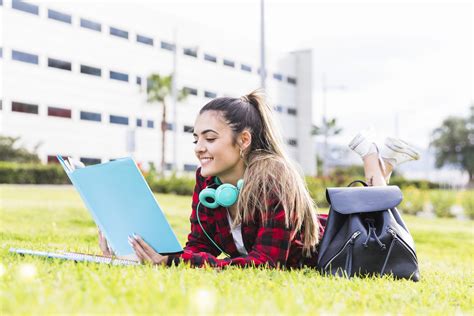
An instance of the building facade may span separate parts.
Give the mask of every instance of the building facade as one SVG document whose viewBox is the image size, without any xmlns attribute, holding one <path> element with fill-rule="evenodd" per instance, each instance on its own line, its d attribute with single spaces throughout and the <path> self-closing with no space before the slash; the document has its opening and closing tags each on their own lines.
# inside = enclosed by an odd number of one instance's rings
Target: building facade
<svg viewBox="0 0 474 316">
<path fill-rule="evenodd" d="M 19 136 L 27 148 L 37 147 L 37 153 L 43 162 L 53 162 L 57 154 L 71 156 L 88 164 L 103 162 L 126 156 L 132 156 L 145 167 L 153 162 L 158 167 L 161 160 L 161 105 L 148 103 L 146 90 L 147 78 L 152 72 L 167 75 L 176 70 L 177 88 L 187 90 L 188 97 L 175 105 L 170 99 L 167 103 L 166 168 L 171 171 L 174 162 L 178 171 L 194 171 L 200 162 L 195 158 L 192 132 L 195 118 L 200 108 L 213 98 L 221 96 L 238 97 L 259 87 L 258 48 L 250 54 L 241 40 L 233 40 L 231 36 L 218 36 L 189 23 L 161 15 L 159 9 L 132 5 L 112 8 L 104 5 L 53 2 L 39 4 L 16 0 L 0 1 L 0 16 L 2 20 L 0 69 L 2 74 L 1 83 L 0 135 Z M 315 171 L 315 155 L 310 134 L 312 113 L 312 52 L 307 50 L 290 53 L 284 56 L 269 57 L 268 62 L 266 91 L 282 130 L 282 134 L 289 154 L 301 167 L 305 174 L 313 175 Z"/>
</svg>

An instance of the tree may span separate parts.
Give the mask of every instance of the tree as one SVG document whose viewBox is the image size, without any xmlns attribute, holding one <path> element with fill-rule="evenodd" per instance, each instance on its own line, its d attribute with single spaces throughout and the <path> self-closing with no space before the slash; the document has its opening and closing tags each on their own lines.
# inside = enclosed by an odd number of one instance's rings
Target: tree
<svg viewBox="0 0 474 316">
<path fill-rule="evenodd" d="M 9 137 L 0 135 L 0 161 L 11 161 L 23 163 L 39 163 L 40 161 L 36 153 L 35 153 L 39 145 L 36 146 L 33 153 L 22 147 L 15 144 L 19 141 L 20 137 Z"/>
<path fill-rule="evenodd" d="M 467 172 L 469 176 L 469 183 L 472 185 L 474 181 L 474 104 L 473 103 L 470 108 L 470 117 L 466 118 L 458 117 L 449 117 L 444 120 L 441 126 L 435 129 L 432 134 L 432 139 L 431 146 L 435 148 L 436 167 L 439 168 L 445 165 L 451 165 L 456 166 Z"/>
<path fill-rule="evenodd" d="M 161 104 L 162 108 L 161 133 L 162 146 L 161 149 L 161 172 L 163 173 L 165 166 L 165 156 L 166 150 L 165 141 L 166 139 L 165 134 L 167 130 L 167 120 L 166 116 L 167 110 L 167 102 L 168 97 L 172 95 L 172 89 L 173 79 L 172 75 L 163 76 L 159 74 L 151 74 L 147 79 L 147 94 L 148 96 L 147 100 L 149 103 L 153 103 L 157 102 Z M 186 91 L 184 89 L 179 92 L 178 99 L 180 101 L 185 99 L 187 95 Z M 177 128 L 176 126 L 173 128 Z"/>
<path fill-rule="evenodd" d="M 312 126 L 311 135 L 315 136 L 324 135 L 324 150 L 322 162 L 322 167 L 323 175 L 326 176 L 328 175 L 327 164 L 327 155 L 328 139 L 333 136 L 340 134 L 342 132 L 342 128 L 338 128 L 336 118 L 334 118 L 329 120 L 323 119 L 323 123 L 322 126 L 318 126 L 314 125 Z"/>
</svg>

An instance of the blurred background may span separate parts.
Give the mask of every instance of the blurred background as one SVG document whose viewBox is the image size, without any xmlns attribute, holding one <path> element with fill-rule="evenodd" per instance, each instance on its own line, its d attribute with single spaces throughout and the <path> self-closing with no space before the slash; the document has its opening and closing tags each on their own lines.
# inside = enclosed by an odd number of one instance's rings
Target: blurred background
<svg viewBox="0 0 474 316">
<path fill-rule="evenodd" d="M 307 176 L 331 178 L 345 170 L 360 170 L 361 160 L 346 145 L 359 130 L 372 126 L 377 130 L 380 145 L 386 136 L 400 137 L 416 146 L 422 154 L 422 160 L 401 166 L 396 176 L 415 183 L 447 188 L 464 188 L 472 184 L 473 160 L 473 6 L 471 1 L 259 1 L 108 1 L 104 0 L 34 1 L 4 0 L 0 2 L 1 27 L 1 108 L 0 112 L 1 160 L 56 165 L 56 155 L 70 156 L 90 165 L 132 155 L 144 172 L 155 171 L 161 174 L 193 175 L 198 165 L 193 149 L 193 124 L 199 109 L 211 99 L 222 96 L 238 97 L 260 87 L 264 88 L 281 126 L 288 152 Z"/>
</svg>

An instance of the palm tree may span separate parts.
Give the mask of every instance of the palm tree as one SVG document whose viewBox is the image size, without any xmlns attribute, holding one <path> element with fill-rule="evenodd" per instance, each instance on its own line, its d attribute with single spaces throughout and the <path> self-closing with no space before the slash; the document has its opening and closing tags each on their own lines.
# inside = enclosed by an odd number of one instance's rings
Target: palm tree
<svg viewBox="0 0 474 316">
<path fill-rule="evenodd" d="M 155 73 L 150 75 L 147 79 L 147 93 L 148 97 L 147 100 L 149 103 L 153 103 L 157 102 L 161 104 L 162 108 L 161 133 L 162 146 L 161 149 L 161 173 L 163 173 L 165 168 L 165 139 L 166 141 L 165 134 L 167 130 L 167 119 L 166 121 L 167 105 L 166 100 L 172 93 L 172 89 L 173 79 L 172 75 L 163 76 Z M 187 95 L 186 91 L 184 89 L 180 91 L 178 97 L 178 101 L 181 101 L 185 99 Z M 177 128 L 176 126 L 173 128 Z"/>
<path fill-rule="evenodd" d="M 324 135 L 324 145 L 322 161 L 323 163 L 323 175 L 326 176 L 328 171 L 327 164 L 327 159 L 328 159 L 327 155 L 328 139 L 333 136 L 340 134 L 343 129 L 338 127 L 336 118 L 331 119 L 327 120 L 328 119 L 323 118 L 323 122 L 322 126 L 318 126 L 314 125 L 312 126 L 311 135 L 315 136 Z"/>
</svg>

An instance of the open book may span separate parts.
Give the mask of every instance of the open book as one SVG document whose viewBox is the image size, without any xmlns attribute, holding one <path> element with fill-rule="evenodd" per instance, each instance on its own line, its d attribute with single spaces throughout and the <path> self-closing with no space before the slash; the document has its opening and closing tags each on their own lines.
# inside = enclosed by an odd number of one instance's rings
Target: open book
<svg viewBox="0 0 474 316">
<path fill-rule="evenodd" d="M 90 213 L 95 222 L 106 238 L 111 249 L 118 258 L 113 260 L 128 259 L 136 259 L 134 251 L 128 242 L 128 236 L 134 234 L 140 235 L 154 250 L 163 255 L 181 253 L 182 248 L 166 218 L 138 167 L 132 158 L 124 158 L 100 164 L 85 166 L 81 162 L 68 158 L 64 159 L 58 155 L 57 157 Z M 23 250 L 21 254 L 35 254 L 40 255 L 38 251 Z M 72 254 L 62 253 L 55 257 L 65 259 Z M 41 254 L 53 257 L 50 252 Z M 74 254 L 78 258 L 86 254 Z M 90 261 L 88 260 L 72 260 L 79 261 Z M 111 259 L 106 257 L 105 261 Z"/>
</svg>

